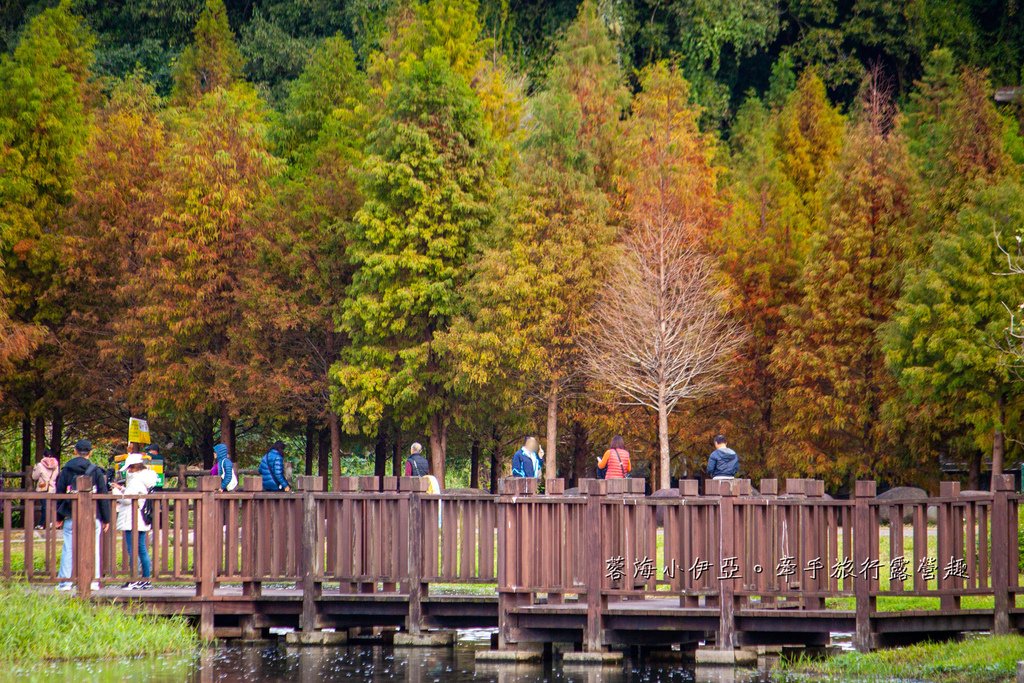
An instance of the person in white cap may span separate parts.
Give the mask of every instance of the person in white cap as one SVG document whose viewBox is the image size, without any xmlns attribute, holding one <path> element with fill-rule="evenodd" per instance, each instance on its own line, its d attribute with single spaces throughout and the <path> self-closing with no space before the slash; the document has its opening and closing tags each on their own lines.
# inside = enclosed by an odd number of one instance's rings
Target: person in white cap
<svg viewBox="0 0 1024 683">
<path fill-rule="evenodd" d="M 143 590 L 151 588 L 151 562 L 146 543 L 147 534 L 151 528 L 151 512 L 147 515 L 146 498 L 138 498 L 136 506 L 136 513 L 133 520 L 132 509 L 132 499 L 123 498 L 117 502 L 117 512 L 116 529 L 124 533 L 125 545 L 129 563 L 135 562 L 132 535 L 133 529 L 137 531 L 137 543 L 138 565 L 141 570 L 141 581 L 125 583 L 121 588 L 129 590 Z M 156 472 L 146 466 L 143 455 L 139 453 L 131 453 L 126 458 L 120 472 L 127 474 L 125 484 L 117 489 L 120 496 L 145 496 L 157 484 L 158 478 Z"/>
</svg>

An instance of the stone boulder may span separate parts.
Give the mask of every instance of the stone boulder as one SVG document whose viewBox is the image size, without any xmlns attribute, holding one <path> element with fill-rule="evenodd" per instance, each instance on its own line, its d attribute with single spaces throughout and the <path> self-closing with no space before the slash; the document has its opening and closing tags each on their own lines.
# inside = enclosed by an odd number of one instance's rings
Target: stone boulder
<svg viewBox="0 0 1024 683">
<path fill-rule="evenodd" d="M 902 486 L 890 489 L 878 495 L 876 500 L 894 503 L 898 503 L 919 501 L 928 497 L 927 492 L 922 488 Z M 883 520 L 891 521 L 891 515 L 896 514 L 893 507 L 881 507 L 880 513 Z M 937 517 L 935 506 L 928 506 L 927 521 L 934 523 Z M 913 508 L 909 508 L 907 513 L 904 517 L 904 523 L 911 523 L 913 519 Z"/>
</svg>

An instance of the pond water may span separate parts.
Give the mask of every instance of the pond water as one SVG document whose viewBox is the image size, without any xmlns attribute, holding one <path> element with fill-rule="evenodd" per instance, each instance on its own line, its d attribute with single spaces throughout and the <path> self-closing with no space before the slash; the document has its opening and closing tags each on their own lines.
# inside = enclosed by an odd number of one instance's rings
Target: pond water
<svg viewBox="0 0 1024 683">
<path fill-rule="evenodd" d="M 262 683 L 272 681 L 310 682 L 332 680 L 374 682 L 394 681 L 452 683 L 467 682 L 524 683 L 542 681 L 580 683 L 632 683 L 665 681 L 721 683 L 753 683 L 770 680 L 767 670 L 750 668 L 695 667 L 693 663 L 627 659 L 618 667 L 597 667 L 563 666 L 560 661 L 523 665 L 476 664 L 474 657 L 476 650 L 487 647 L 489 633 L 461 634 L 456 647 L 431 649 L 367 645 L 315 648 L 294 648 L 274 645 L 258 646 L 227 646 L 204 650 L 193 655 L 139 659 L 38 664 L 31 667 L 9 667 L 0 673 L 0 680 L 56 683 L 90 681 L 105 683 L 135 682 L 156 683 L 187 681 L 199 683 Z"/>
</svg>

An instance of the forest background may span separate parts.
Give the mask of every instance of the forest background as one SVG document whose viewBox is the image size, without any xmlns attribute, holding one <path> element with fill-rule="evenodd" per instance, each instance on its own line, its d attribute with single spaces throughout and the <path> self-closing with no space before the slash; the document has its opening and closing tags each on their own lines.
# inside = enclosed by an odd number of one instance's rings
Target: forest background
<svg viewBox="0 0 1024 683">
<path fill-rule="evenodd" d="M 377 0 L 154 0 L 40 2 L 9 0 L 0 10 L 0 469 L 17 470 L 85 435 L 107 454 L 123 449 L 128 416 L 146 417 L 170 462 L 209 465 L 218 439 L 246 466 L 282 437 L 298 470 L 389 473 L 414 439 L 424 442 L 434 472 L 450 486 L 491 486 L 527 433 L 544 442 L 549 476 L 587 477 L 612 435 L 623 434 L 640 473 L 658 487 L 701 471 L 715 433 L 727 433 L 747 476 L 820 477 L 837 493 L 858 477 L 927 486 L 961 471 L 971 489 L 1021 459 L 1021 237 L 1024 232 L 1023 8 L 1014 0 L 812 0 L 508 2 Z"/>
</svg>

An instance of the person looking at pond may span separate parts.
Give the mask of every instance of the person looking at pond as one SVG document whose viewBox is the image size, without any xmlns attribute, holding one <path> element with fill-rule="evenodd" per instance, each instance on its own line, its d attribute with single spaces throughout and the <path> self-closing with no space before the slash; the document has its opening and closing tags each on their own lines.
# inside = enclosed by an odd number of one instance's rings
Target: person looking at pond
<svg viewBox="0 0 1024 683">
<path fill-rule="evenodd" d="M 259 463 L 258 471 L 262 478 L 263 491 L 278 491 L 291 492 L 291 487 L 285 476 L 284 469 L 284 444 L 280 440 L 275 442 L 271 448 Z"/>
<path fill-rule="evenodd" d="M 613 479 L 626 478 L 631 471 L 631 466 L 630 455 L 625 446 L 623 437 L 617 435 L 612 439 L 608 448 L 598 462 L 598 468 L 605 471 L 605 479 Z"/>
<path fill-rule="evenodd" d="M 132 515 L 133 500 L 123 498 L 117 501 L 117 513 L 116 528 L 123 533 L 128 561 L 131 566 L 135 560 L 135 551 L 137 547 L 138 566 L 141 570 L 141 581 L 125 583 L 121 588 L 129 590 L 145 590 L 151 588 L 151 563 L 146 540 L 152 524 L 151 511 L 147 520 L 146 498 L 135 499 L 135 516 Z M 116 492 L 122 496 L 145 496 L 156 486 L 158 478 L 155 471 L 147 467 L 142 454 L 132 453 L 127 456 L 120 470 L 126 477 L 124 485 L 115 485 Z M 133 530 L 137 532 L 137 544 L 132 543 Z"/>
</svg>

